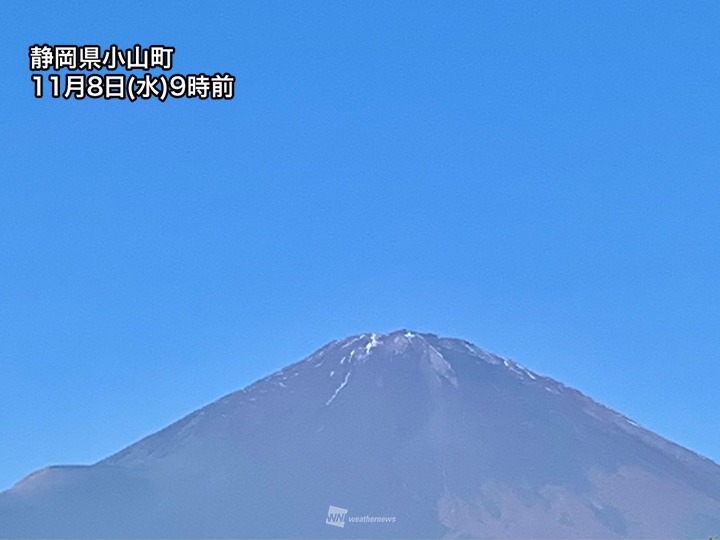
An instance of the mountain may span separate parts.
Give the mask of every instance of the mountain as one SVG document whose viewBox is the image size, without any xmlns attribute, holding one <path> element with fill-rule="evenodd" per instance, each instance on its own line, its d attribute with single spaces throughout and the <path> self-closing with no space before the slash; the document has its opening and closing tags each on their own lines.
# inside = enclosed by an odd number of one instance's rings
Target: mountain
<svg viewBox="0 0 720 540">
<path fill-rule="evenodd" d="M 578 392 L 464 341 L 401 330 L 385 335 L 365 334 L 330 343 L 307 358 L 219 400 L 94 465 L 51 467 L 33 473 L 0 496 L 0 538 L 438 538 L 704 538 L 720 534 L 720 466 L 660 437 Z"/>
</svg>

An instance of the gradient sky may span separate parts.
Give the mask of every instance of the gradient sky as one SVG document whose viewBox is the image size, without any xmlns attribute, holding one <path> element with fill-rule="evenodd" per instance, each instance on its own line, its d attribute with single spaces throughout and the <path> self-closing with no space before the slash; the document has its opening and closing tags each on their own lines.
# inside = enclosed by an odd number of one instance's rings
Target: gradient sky
<svg viewBox="0 0 720 540">
<path fill-rule="evenodd" d="M 46 464 L 93 463 L 207 403 L 348 334 L 409 328 L 461 337 L 575 387 L 667 437 L 720 462 L 720 284 L 720 4 L 709 2 L 394 2 L 36 2 L 6 4 L 0 43 L 0 123 L 0 490 Z M 27 54 L 34 43 L 175 46 L 174 73 L 229 72 L 237 77 L 237 97 L 231 101 L 105 102 L 34 99 Z"/>
</svg>

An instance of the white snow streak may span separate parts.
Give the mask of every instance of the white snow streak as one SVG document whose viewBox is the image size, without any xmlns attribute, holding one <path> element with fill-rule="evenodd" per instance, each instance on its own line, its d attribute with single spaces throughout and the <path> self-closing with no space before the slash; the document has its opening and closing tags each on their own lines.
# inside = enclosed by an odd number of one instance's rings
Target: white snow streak
<svg viewBox="0 0 720 540">
<path fill-rule="evenodd" d="M 332 396 L 327 400 L 326 405 L 326 406 L 331 404 L 332 402 L 343 388 L 345 387 L 348 382 L 351 371 L 348 371 L 343 381 L 340 385 L 334 392 Z"/>
<path fill-rule="evenodd" d="M 360 339 L 361 339 L 362 336 L 358 337 L 356 337 L 347 342 L 341 346 L 341 349 L 344 349 L 348 347 Z"/>
<path fill-rule="evenodd" d="M 432 367 L 438 375 L 449 381 L 453 386 L 457 388 L 458 384 L 455 374 L 451 366 L 439 351 L 431 345 L 429 345 L 429 359 Z"/>
</svg>

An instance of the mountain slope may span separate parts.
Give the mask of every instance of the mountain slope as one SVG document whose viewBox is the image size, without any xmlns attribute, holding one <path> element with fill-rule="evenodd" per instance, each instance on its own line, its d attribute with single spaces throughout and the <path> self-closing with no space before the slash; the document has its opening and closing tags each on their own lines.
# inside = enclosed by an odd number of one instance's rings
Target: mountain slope
<svg viewBox="0 0 720 540">
<path fill-rule="evenodd" d="M 0 537 L 149 538 L 471 537 L 494 538 L 701 538 L 720 533 L 720 466 L 660 437 L 576 391 L 460 340 L 401 331 L 385 335 L 365 334 L 330 343 L 306 359 L 211 404 L 95 465 L 84 467 L 55 467 L 36 472 L 0 496 Z M 348 510 L 344 528 L 325 524 L 330 504 Z M 351 515 L 396 518 L 388 522 L 349 522 Z"/>
</svg>

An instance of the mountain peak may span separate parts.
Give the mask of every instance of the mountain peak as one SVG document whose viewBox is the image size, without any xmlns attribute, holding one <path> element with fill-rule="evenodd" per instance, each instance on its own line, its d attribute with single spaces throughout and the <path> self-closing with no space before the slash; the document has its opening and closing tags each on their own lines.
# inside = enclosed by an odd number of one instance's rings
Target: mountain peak
<svg viewBox="0 0 720 540">
<path fill-rule="evenodd" d="M 407 329 L 400 329 L 389 333 L 371 332 L 350 336 L 341 340 L 332 341 L 305 359 L 306 362 L 317 362 L 317 367 L 323 366 L 325 357 L 332 357 L 341 365 L 351 365 L 364 364 L 372 358 L 390 361 L 399 356 L 409 356 L 405 354 L 411 352 L 410 357 L 418 360 L 423 359 L 429 362 L 438 373 L 447 378 L 456 387 L 457 381 L 453 374 L 451 365 L 444 356 L 444 351 L 464 355 L 466 360 L 479 361 L 502 366 L 518 377 L 537 381 L 539 376 L 515 362 L 488 352 L 465 340 L 440 336 L 430 333 L 419 332 Z M 556 387 L 551 391 L 559 391 Z"/>
</svg>

